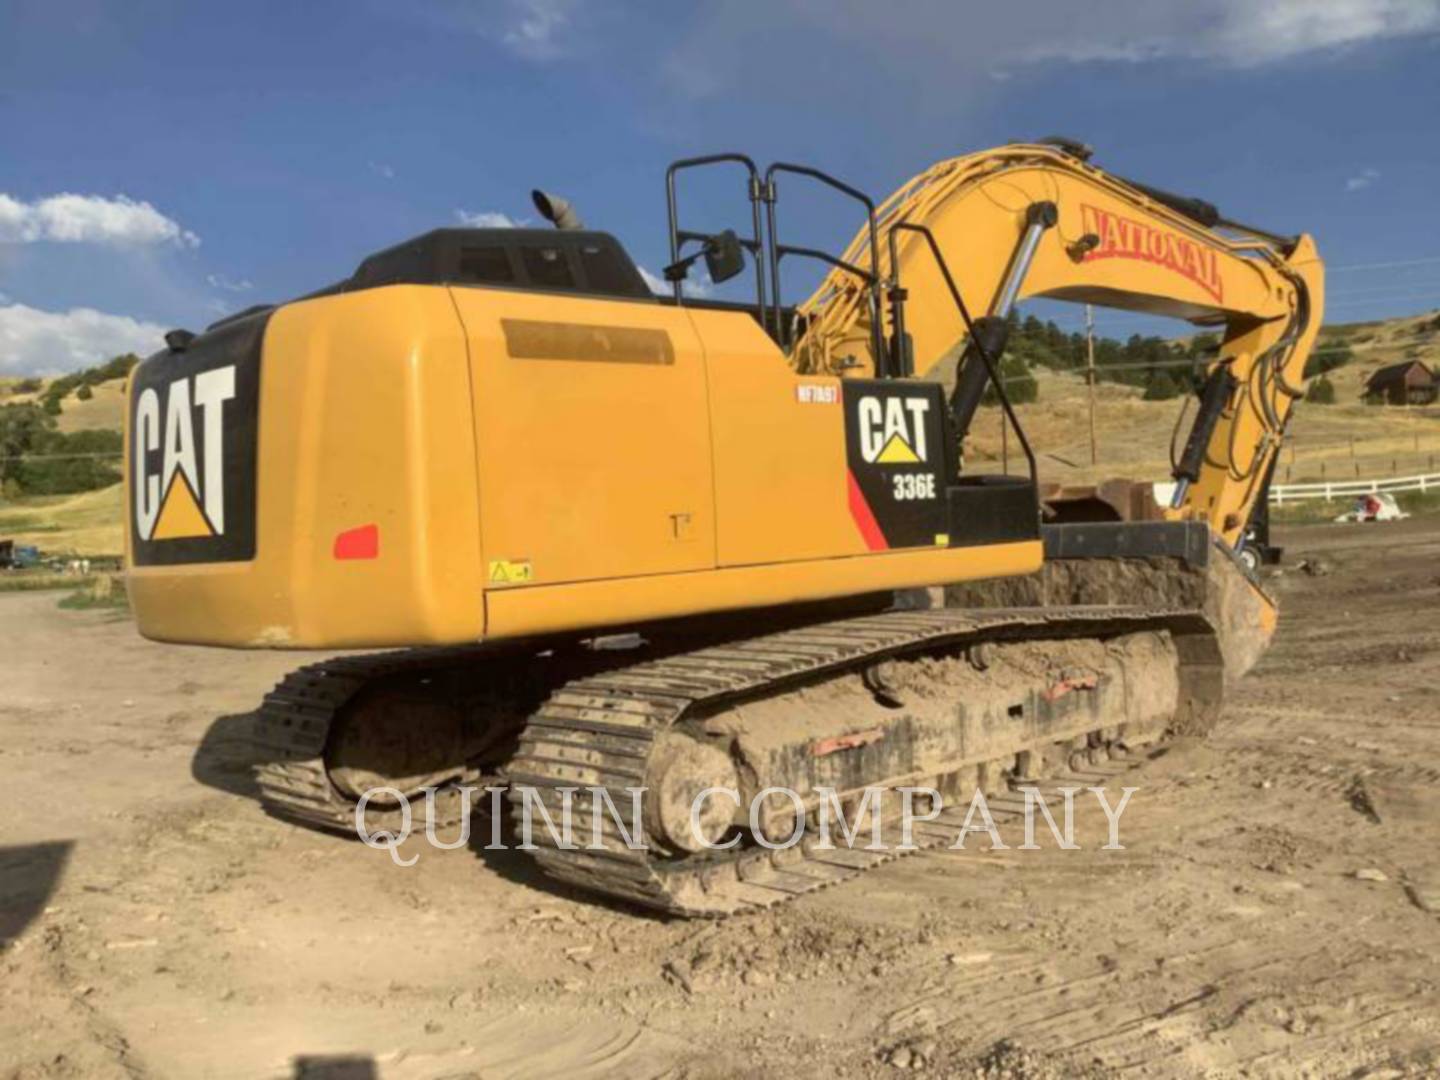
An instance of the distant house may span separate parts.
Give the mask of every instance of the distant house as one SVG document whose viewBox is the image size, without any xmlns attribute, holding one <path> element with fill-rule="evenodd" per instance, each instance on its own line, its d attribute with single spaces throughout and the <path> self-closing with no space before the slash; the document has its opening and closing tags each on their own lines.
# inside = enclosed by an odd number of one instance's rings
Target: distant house
<svg viewBox="0 0 1440 1080">
<path fill-rule="evenodd" d="M 1440 394 L 1440 383 L 1426 364 L 1417 360 L 1411 360 L 1380 368 L 1367 379 L 1363 395 L 1366 401 L 1373 404 L 1409 405 L 1428 405 L 1434 403 Z"/>
</svg>

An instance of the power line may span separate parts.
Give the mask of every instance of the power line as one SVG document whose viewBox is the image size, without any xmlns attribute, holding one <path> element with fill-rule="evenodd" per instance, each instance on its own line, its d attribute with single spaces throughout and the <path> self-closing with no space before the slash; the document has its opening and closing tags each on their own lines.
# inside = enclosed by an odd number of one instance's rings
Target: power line
<svg viewBox="0 0 1440 1080">
<path fill-rule="evenodd" d="M 1326 273 L 1337 273 L 1361 271 L 1371 271 L 1440 263 L 1440 256 L 1430 256 L 1411 259 L 1333 267 L 1326 267 Z"/>
<path fill-rule="evenodd" d="M 93 452 L 69 454 L 43 454 L 39 455 L 27 454 L 4 456 L 0 456 L 0 461 L 26 461 L 67 460 L 97 458 L 118 458 L 123 457 L 123 451 L 118 450 L 107 452 Z"/>
<path fill-rule="evenodd" d="M 1340 299 L 1332 301 L 1327 299 L 1326 303 L 1327 307 L 1333 307 L 1354 306 L 1358 304 L 1381 304 L 1391 299 L 1410 300 L 1433 298 L 1440 304 L 1440 288 L 1428 288 L 1423 290 L 1408 292 L 1394 292 L 1384 295 L 1369 297 L 1346 297 L 1342 295 Z"/>
</svg>

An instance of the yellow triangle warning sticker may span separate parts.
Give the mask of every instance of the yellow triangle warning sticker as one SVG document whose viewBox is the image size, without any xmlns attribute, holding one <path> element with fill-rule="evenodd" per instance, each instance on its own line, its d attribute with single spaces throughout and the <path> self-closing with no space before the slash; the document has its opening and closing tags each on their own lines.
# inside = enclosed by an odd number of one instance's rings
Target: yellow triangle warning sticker
<svg viewBox="0 0 1440 1080">
<path fill-rule="evenodd" d="M 176 469 L 162 505 L 151 539 L 158 540 L 203 537 L 213 537 L 215 533 L 200 507 L 182 469 Z"/>
<path fill-rule="evenodd" d="M 887 442 L 876 459 L 876 463 L 887 464 L 903 464 L 918 463 L 921 459 L 917 456 L 912 448 L 897 432 Z"/>
</svg>

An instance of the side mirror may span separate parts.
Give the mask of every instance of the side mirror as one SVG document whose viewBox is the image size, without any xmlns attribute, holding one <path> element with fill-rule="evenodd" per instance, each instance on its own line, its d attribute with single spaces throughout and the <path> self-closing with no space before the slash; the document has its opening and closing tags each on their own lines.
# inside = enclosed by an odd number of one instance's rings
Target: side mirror
<svg viewBox="0 0 1440 1080">
<path fill-rule="evenodd" d="M 745 267 L 744 252 L 735 232 L 727 229 L 709 238 L 705 245 L 704 256 L 708 273 L 711 280 L 717 284 L 731 279 L 743 272 Z"/>
</svg>

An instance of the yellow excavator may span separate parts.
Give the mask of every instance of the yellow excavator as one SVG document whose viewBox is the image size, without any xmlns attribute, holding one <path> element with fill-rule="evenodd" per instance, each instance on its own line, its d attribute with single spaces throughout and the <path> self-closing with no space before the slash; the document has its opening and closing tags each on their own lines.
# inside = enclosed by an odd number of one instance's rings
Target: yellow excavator
<svg viewBox="0 0 1440 1080">
<path fill-rule="evenodd" d="M 599 843 L 571 846 L 542 830 L 532 854 L 552 877 L 670 913 L 717 916 L 763 907 L 861 873 L 887 854 L 777 841 L 802 832 L 831 788 L 853 808 L 867 788 L 925 785 L 950 798 L 1124 758 L 1176 730 L 1201 732 L 1215 719 L 1225 683 L 1253 665 L 1273 632 L 1277 612 L 1244 557 L 1322 316 L 1323 268 L 1311 238 L 1281 236 L 1227 219 L 1212 205 L 1121 178 L 1096 167 L 1083 143 L 1057 137 L 954 158 L 921 173 L 882 203 L 812 167 L 721 154 L 675 162 L 667 173 L 672 296 L 657 297 L 614 237 L 585 227 L 565 200 L 533 193 L 553 229 L 439 229 L 366 258 L 348 279 L 292 302 L 243 311 L 197 334 L 176 330 L 131 376 L 126 444 L 127 588 L 141 633 L 156 640 L 237 647 L 348 650 L 286 677 L 255 714 L 259 785 L 271 813 L 318 828 L 353 833 L 362 794 L 436 792 L 427 812 L 453 816 L 465 786 L 492 779 L 559 809 L 569 788 L 604 788 L 617 812 L 580 823 Z M 1133 489 L 1042 490 L 1034 455 L 998 374 L 1012 308 L 1035 296 L 1179 317 L 1223 335 L 1200 383 L 1168 507 Z M 816 185 L 856 202 L 864 224 L 840 256 L 781 242 L 780 191 Z M 743 178 L 750 211 L 738 229 L 699 233 L 680 223 L 679 183 L 703 167 Z M 979 474 L 966 464 L 965 441 L 987 392 L 1003 411 L 1027 462 L 1022 474 Z M 716 283 L 754 273 L 754 304 L 695 299 L 682 286 L 701 261 Z M 829 267 L 819 290 L 797 307 L 783 302 L 781 272 L 800 258 Z M 692 815 L 694 795 L 709 787 L 770 794 L 751 817 L 716 799 Z M 398 804 L 372 798 L 362 819 L 393 821 Z"/>
</svg>

